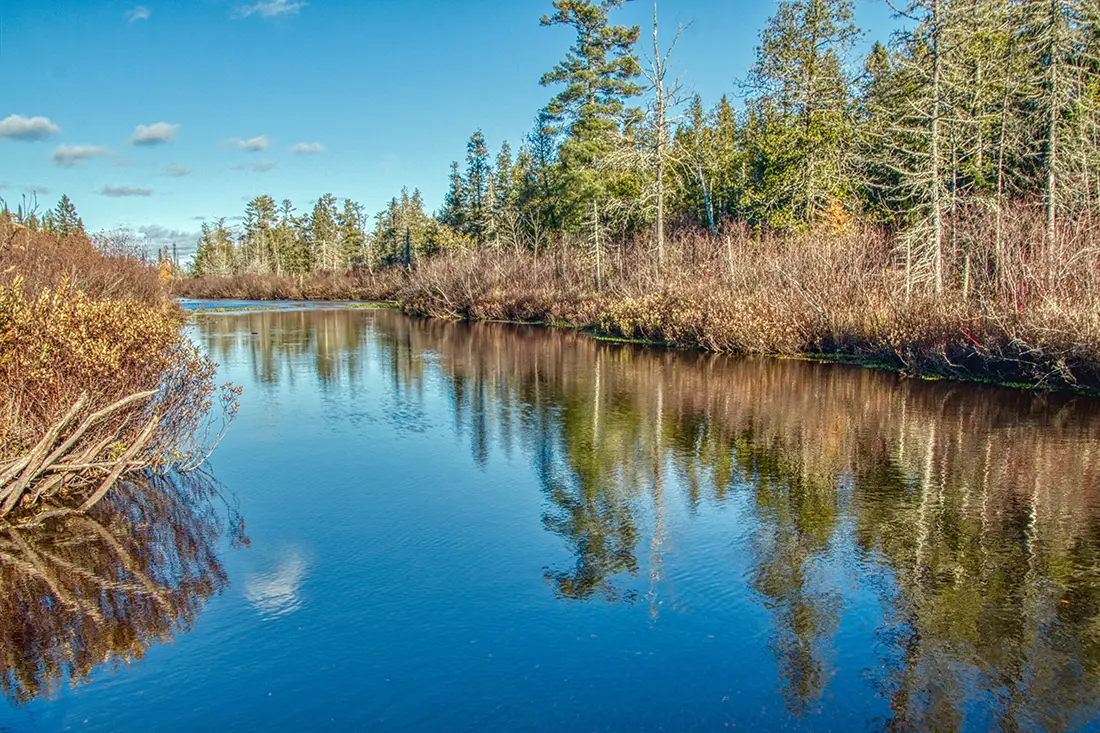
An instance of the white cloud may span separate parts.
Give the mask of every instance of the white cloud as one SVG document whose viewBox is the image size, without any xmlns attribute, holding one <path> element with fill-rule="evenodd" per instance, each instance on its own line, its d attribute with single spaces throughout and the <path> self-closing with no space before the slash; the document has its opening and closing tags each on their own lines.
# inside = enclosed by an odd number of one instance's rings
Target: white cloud
<svg viewBox="0 0 1100 733">
<path fill-rule="evenodd" d="M 325 151 L 325 147 L 320 143 L 315 142 L 311 143 L 306 143 L 297 143 L 290 148 L 291 152 L 298 154 L 310 155 L 314 155 L 322 153 Z"/>
<path fill-rule="evenodd" d="M 92 158 L 107 156 L 112 152 L 106 147 L 90 145 L 59 145 L 54 150 L 51 156 L 51 162 L 61 167 L 71 168 L 83 161 Z"/>
<path fill-rule="evenodd" d="M 262 135 L 247 139 L 234 138 L 227 143 L 232 147 L 252 152 L 264 151 L 268 149 L 270 145 L 269 139 L 265 135 Z"/>
<path fill-rule="evenodd" d="M 165 175 L 173 177 L 181 177 L 189 175 L 192 171 L 189 167 L 179 164 L 173 163 L 165 166 L 164 171 Z"/>
<path fill-rule="evenodd" d="M 23 141 L 41 141 L 59 133 L 62 129 L 44 116 L 28 117 L 17 114 L 13 114 L 0 121 L 0 137 Z"/>
<path fill-rule="evenodd" d="M 165 143 L 174 139 L 180 126 L 162 121 L 147 125 L 137 125 L 134 132 L 129 141 L 132 145 L 145 146 L 151 146 Z"/>
<path fill-rule="evenodd" d="M 139 20 L 145 20 L 150 17 L 150 13 L 149 9 L 143 6 L 137 6 L 126 13 L 126 18 L 129 23 L 132 23 Z"/>
<path fill-rule="evenodd" d="M 307 2 L 299 1 L 291 2 L 287 0 L 262 0 L 251 6 L 244 6 L 239 9 L 241 17 L 248 17 L 255 14 L 265 18 L 274 17 L 287 14 L 297 14 L 302 7 L 306 6 Z"/>
<path fill-rule="evenodd" d="M 125 186 L 104 186 L 99 192 L 101 195 L 114 198 L 121 197 L 146 197 L 152 195 L 153 191 L 150 189 Z"/>
<path fill-rule="evenodd" d="M 199 236 L 198 232 L 173 229 L 160 225 L 144 225 L 137 228 L 136 233 L 155 250 L 167 245 L 176 244 L 180 250 L 193 247 Z"/>
<path fill-rule="evenodd" d="M 247 171 L 261 173 L 269 171 L 276 167 L 276 163 L 271 161 L 259 161 L 257 162 L 242 163 L 232 166 L 231 170 L 242 171 Z"/>
</svg>

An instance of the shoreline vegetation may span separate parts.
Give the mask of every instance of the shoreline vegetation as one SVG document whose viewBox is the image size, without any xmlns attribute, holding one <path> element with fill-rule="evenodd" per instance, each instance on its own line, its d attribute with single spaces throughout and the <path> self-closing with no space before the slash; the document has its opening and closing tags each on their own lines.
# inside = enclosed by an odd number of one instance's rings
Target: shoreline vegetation
<svg viewBox="0 0 1100 733">
<path fill-rule="evenodd" d="M 215 365 L 181 333 L 187 317 L 169 293 L 167 273 L 122 241 L 106 236 L 88 237 L 70 201 L 64 196 L 56 209 L 40 217 L 29 211 L 0 208 L 0 401 L 0 517 L 13 517 L 24 526 L 75 512 L 85 514 L 101 501 L 119 482 L 198 469 L 235 413 L 238 390 L 230 385 L 214 387 Z"/>
<path fill-rule="evenodd" d="M 733 354 L 812 358 L 880 367 L 914 377 L 992 382 L 1008 386 L 1100 393 L 1100 317 L 1096 297 L 1100 283 L 1091 258 L 1071 273 L 1068 267 L 1046 278 L 1036 274 L 1053 258 L 1040 243 L 1017 266 L 1017 287 L 1007 288 L 974 277 L 967 292 L 956 286 L 937 294 L 923 290 L 905 292 L 904 271 L 896 267 L 894 247 L 880 231 L 816 233 L 753 241 L 749 230 L 731 234 L 728 240 L 698 232 L 672 235 L 663 277 L 657 272 L 645 241 L 611 247 L 596 284 L 590 252 L 566 246 L 535 252 L 472 249 L 437 255 L 412 268 L 320 276 L 235 275 L 177 279 L 171 284 L 177 297 L 222 299 L 391 301 L 409 315 L 468 320 L 520 322 L 583 329 L 598 337 Z M 1027 210 L 1008 222 L 1022 238 L 1036 236 Z"/>
<path fill-rule="evenodd" d="M 1082 392 L 1100 391 L 1100 55 L 1100 14 L 1084 0 L 1060 2 L 914 0 L 905 8 L 905 26 L 861 56 L 851 0 L 782 0 L 760 34 L 754 62 L 736 86 L 736 103 L 724 96 L 711 106 L 682 89 L 674 71 L 683 28 L 663 28 L 655 5 L 651 29 L 614 23 L 621 1 L 555 0 L 540 24 L 574 39 L 561 61 L 539 80 L 555 92 L 515 150 L 505 140 L 494 154 L 480 129 L 470 136 L 463 163 L 453 162 L 443 207 L 429 215 L 419 192 L 404 190 L 371 220 L 357 202 L 324 193 L 307 212 L 263 194 L 250 200 L 238 227 L 223 219 L 206 223 L 187 277 L 172 282 L 177 296 L 206 298 L 392 300 L 410 315 L 533 322 L 587 329 L 601 336 L 740 354 L 796 356 L 875 363 L 912 376 L 951 378 Z"/>
</svg>

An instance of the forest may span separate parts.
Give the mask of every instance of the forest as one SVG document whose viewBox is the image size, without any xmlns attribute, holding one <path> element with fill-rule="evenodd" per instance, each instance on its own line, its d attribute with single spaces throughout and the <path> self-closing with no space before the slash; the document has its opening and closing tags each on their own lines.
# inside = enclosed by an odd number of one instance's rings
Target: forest
<svg viewBox="0 0 1100 733">
<path fill-rule="evenodd" d="M 1005 218 L 1026 206 L 1042 216 L 1047 238 L 1092 219 L 1098 193 L 1096 10 L 1090 3 L 983 0 L 917 2 L 898 13 L 907 29 L 896 33 L 888 47 L 876 42 L 864 59 L 852 57 L 861 34 L 849 0 L 795 0 L 781 3 L 761 35 L 754 65 L 736 87 L 737 107 L 725 96 L 710 107 L 675 79 L 674 54 L 682 27 L 662 47 L 655 7 L 652 49 L 641 50 L 640 28 L 613 25 L 611 15 L 619 1 L 559 0 L 542 25 L 570 25 L 578 37 L 564 59 L 542 77 L 541 84 L 560 90 L 538 114 L 533 129 L 514 150 L 506 140 L 494 156 L 480 130 L 471 134 L 462 163 L 451 164 L 449 192 L 437 216 L 426 215 L 420 194 L 404 191 L 369 223 L 360 204 L 325 194 L 304 216 L 295 216 L 291 203 L 260 195 L 249 204 L 239 233 L 219 223 L 205 230 L 194 274 L 331 272 L 409 262 L 456 247 L 539 249 L 554 241 L 589 247 L 597 232 L 611 241 L 640 236 L 650 239 L 660 260 L 666 227 L 702 229 L 717 234 L 741 223 L 756 232 L 781 233 L 872 224 L 903 236 L 914 283 L 927 280 L 938 290 L 976 269 L 994 270 L 1006 254 Z M 967 236 L 975 218 L 993 226 L 994 253 L 984 251 Z"/>
<path fill-rule="evenodd" d="M 615 24 L 617 1 L 557 0 L 540 24 L 572 28 L 576 41 L 539 81 L 553 93 L 518 146 L 503 141 L 494 153 L 480 130 L 470 136 L 463 160 L 451 164 L 448 192 L 439 211 L 429 214 L 419 193 L 405 190 L 371 220 L 359 203 L 325 194 L 306 213 L 264 195 L 250 201 L 240 228 L 219 221 L 205 227 L 182 295 L 325 296 L 326 288 L 305 286 L 305 276 L 328 277 L 332 297 L 388 297 L 424 314 L 556 322 L 596 328 L 611 335 L 736 352 L 832 354 L 872 358 L 908 372 L 982 378 L 1075 388 L 1100 385 L 1096 365 L 1098 273 L 1100 38 L 1096 6 L 1080 0 L 919 0 L 896 10 L 899 29 L 859 58 L 863 40 L 850 0 L 784 0 L 760 33 L 753 64 L 722 99 L 707 103 L 680 83 L 676 53 L 684 28 L 662 28 L 655 5 L 651 29 Z"/>
</svg>

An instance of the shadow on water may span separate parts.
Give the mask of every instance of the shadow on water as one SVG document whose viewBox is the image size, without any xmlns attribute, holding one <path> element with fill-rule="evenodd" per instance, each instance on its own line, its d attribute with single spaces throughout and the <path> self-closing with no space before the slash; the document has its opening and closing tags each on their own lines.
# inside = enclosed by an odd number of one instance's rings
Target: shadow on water
<svg viewBox="0 0 1100 733">
<path fill-rule="evenodd" d="M 413 320 L 392 312 L 296 311 L 202 318 L 196 326 L 215 359 L 248 352 L 258 382 L 295 381 L 298 369 L 313 369 L 323 385 L 355 383 L 368 359 L 383 366 L 408 403 L 416 406 L 429 378 L 443 382 L 456 429 L 468 442 L 474 461 L 484 466 L 493 451 L 521 451 L 533 467 L 543 494 L 543 525 L 570 549 L 571 563 L 544 569 L 550 591 L 564 602 L 593 600 L 647 605 L 655 622 L 673 582 L 664 571 L 673 507 L 684 507 L 689 518 L 728 503 L 743 507 L 747 587 L 771 620 L 770 642 L 785 703 L 794 716 L 815 709 L 835 671 L 837 655 L 854 654 L 869 660 L 863 675 L 892 710 L 886 728 L 956 730 L 974 713 L 994 728 L 1062 730 L 1082 725 L 1100 715 L 1100 411 L 1095 400 L 946 382 L 926 383 L 859 368 L 773 359 L 740 359 L 597 342 L 580 334 L 514 326 Z M 837 647 L 849 586 L 878 604 L 874 650 Z"/>
<path fill-rule="evenodd" d="M 18 704 L 57 694 L 66 685 L 79 684 L 100 665 L 129 663 L 142 657 L 149 648 L 190 629 L 209 598 L 222 592 L 228 583 L 217 552 L 222 538 L 228 533 L 234 545 L 247 544 L 240 517 L 222 502 L 216 485 L 209 477 L 194 471 L 186 475 L 151 476 L 123 485 L 86 515 L 72 515 L 29 527 L 0 526 L 0 651 L 5 672 L 0 679 L 0 688 L 9 700 Z"/>
</svg>

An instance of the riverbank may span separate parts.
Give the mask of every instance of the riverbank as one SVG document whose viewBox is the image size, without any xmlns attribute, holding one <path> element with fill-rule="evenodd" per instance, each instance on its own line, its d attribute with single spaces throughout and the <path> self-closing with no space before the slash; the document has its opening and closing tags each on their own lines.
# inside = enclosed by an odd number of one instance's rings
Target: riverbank
<svg viewBox="0 0 1100 733">
<path fill-rule="evenodd" d="M 575 248 L 557 248 L 538 255 L 525 251 L 466 251 L 429 258 L 408 272 L 310 280 L 294 288 L 270 286 L 274 279 L 252 276 L 184 281 L 174 292 L 190 297 L 269 298 L 284 291 L 327 299 L 394 300 L 408 314 L 434 317 L 536 323 L 585 329 L 599 336 L 734 354 L 808 357 L 875 365 L 916 377 L 982 381 L 1043 389 L 1100 392 L 1100 285 L 1090 257 L 1053 264 L 1051 253 L 1036 245 L 1030 259 L 1001 264 L 999 280 L 991 283 L 972 262 L 962 281 L 946 284 L 939 294 L 897 265 L 897 247 L 880 234 L 864 233 L 745 243 L 700 236 L 683 237 L 667 250 L 665 265 L 659 272 L 647 247 L 609 246 L 597 261 L 594 253 Z"/>
<path fill-rule="evenodd" d="M 187 317 L 171 297 L 164 272 L 142 255 L 103 239 L 93 241 L 81 229 L 63 233 L 24 223 L 0 211 L 0 516 L 14 512 L 55 513 L 90 509 L 122 478 L 147 471 L 194 467 L 203 460 L 209 417 L 222 409 L 225 420 L 232 417 L 236 391 L 228 385 L 219 392 L 214 383 L 215 365 L 181 333 Z"/>
</svg>

